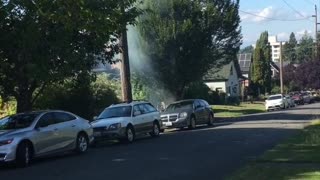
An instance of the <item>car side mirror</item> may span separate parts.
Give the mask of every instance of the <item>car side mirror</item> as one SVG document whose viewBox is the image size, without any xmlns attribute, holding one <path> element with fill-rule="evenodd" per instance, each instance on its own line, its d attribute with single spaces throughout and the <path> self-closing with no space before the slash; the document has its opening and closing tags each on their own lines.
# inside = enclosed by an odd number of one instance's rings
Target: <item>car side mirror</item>
<svg viewBox="0 0 320 180">
<path fill-rule="evenodd" d="M 135 111 L 134 114 L 134 116 L 138 116 L 142 114 L 141 111 Z"/>
</svg>

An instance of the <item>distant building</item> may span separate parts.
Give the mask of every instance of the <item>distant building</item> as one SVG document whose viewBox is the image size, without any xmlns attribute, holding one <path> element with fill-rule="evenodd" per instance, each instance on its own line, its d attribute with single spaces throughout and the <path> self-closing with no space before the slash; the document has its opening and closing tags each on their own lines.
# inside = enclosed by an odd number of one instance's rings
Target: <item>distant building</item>
<svg viewBox="0 0 320 180">
<path fill-rule="evenodd" d="M 280 51 L 281 53 L 280 45 L 280 41 L 278 41 L 277 36 L 269 36 L 268 40 L 270 44 L 272 51 L 272 61 L 275 62 L 280 62 Z"/>
</svg>

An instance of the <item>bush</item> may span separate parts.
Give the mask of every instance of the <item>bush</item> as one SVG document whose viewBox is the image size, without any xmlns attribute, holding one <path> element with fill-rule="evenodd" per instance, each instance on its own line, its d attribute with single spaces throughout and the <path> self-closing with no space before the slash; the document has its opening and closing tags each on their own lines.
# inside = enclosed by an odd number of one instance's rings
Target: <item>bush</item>
<svg viewBox="0 0 320 180">
<path fill-rule="evenodd" d="M 217 91 L 213 91 L 205 84 L 201 82 L 197 82 L 199 83 L 194 83 L 192 84 L 187 88 L 186 89 L 184 97 L 184 99 L 202 99 L 206 100 L 209 104 L 213 104 L 218 105 L 227 103 L 226 97 L 226 93 L 222 93 Z M 231 99 L 230 101 L 232 101 Z"/>
<path fill-rule="evenodd" d="M 240 102 L 239 97 L 227 97 L 226 100 L 226 104 L 231 105 L 236 105 L 236 106 L 240 105 Z"/>
<path fill-rule="evenodd" d="M 66 80 L 62 83 L 58 84 L 53 84 L 47 87 L 42 94 L 36 101 L 34 105 L 34 109 L 59 109 L 69 111 L 88 119 L 91 120 L 93 116 L 99 114 L 103 109 L 112 104 L 119 101 L 116 93 L 117 91 L 114 82 L 108 79 L 106 75 L 98 76 L 96 80 L 92 80 L 91 78 L 87 77 L 82 77 L 75 80 Z"/>
</svg>

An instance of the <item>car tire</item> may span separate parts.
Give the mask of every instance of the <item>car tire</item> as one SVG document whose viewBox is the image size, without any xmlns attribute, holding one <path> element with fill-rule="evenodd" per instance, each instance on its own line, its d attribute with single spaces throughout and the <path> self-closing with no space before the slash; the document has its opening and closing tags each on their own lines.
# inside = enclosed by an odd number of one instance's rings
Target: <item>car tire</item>
<svg viewBox="0 0 320 180">
<path fill-rule="evenodd" d="M 195 129 L 196 127 L 196 120 L 194 116 L 192 116 L 190 120 L 190 123 L 188 127 L 190 129 Z"/>
<path fill-rule="evenodd" d="M 17 149 L 16 156 L 16 165 L 19 167 L 25 167 L 29 166 L 30 163 L 32 158 L 32 149 L 31 145 L 27 142 L 21 142 L 23 143 L 19 144 Z"/>
<path fill-rule="evenodd" d="M 213 126 L 214 124 L 214 118 L 212 114 L 209 114 L 208 125 L 209 126 Z"/>
<path fill-rule="evenodd" d="M 154 122 L 153 125 L 152 132 L 150 132 L 150 135 L 153 137 L 159 137 L 160 135 L 160 131 L 161 131 L 158 123 L 156 122 Z"/>
<path fill-rule="evenodd" d="M 132 143 L 135 139 L 135 132 L 132 126 L 128 126 L 126 129 L 124 142 L 125 141 L 127 143 Z"/>
<path fill-rule="evenodd" d="M 87 137 L 84 133 L 80 133 L 77 137 L 76 144 L 76 152 L 80 153 L 84 153 L 88 150 L 89 144 L 88 138 Z"/>
</svg>

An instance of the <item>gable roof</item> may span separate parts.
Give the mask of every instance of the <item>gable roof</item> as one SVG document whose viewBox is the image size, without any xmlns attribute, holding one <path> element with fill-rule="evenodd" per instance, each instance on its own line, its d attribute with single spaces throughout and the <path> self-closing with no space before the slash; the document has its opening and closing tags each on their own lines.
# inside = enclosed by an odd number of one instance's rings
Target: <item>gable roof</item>
<svg viewBox="0 0 320 180">
<path fill-rule="evenodd" d="M 218 68 L 214 68 L 210 69 L 207 73 L 203 78 L 204 81 L 226 81 L 228 80 L 230 75 L 230 71 L 233 64 L 234 70 L 233 68 L 234 73 L 237 73 L 238 77 L 239 78 L 243 78 L 242 74 L 240 70 L 240 65 L 239 67 L 238 61 L 231 61 L 231 62 Z"/>
<path fill-rule="evenodd" d="M 279 72 L 280 68 L 280 62 L 275 62 L 271 61 L 271 65 L 275 70 Z M 283 67 L 285 67 L 289 65 L 291 63 L 287 61 L 284 61 L 283 63 Z"/>
</svg>

